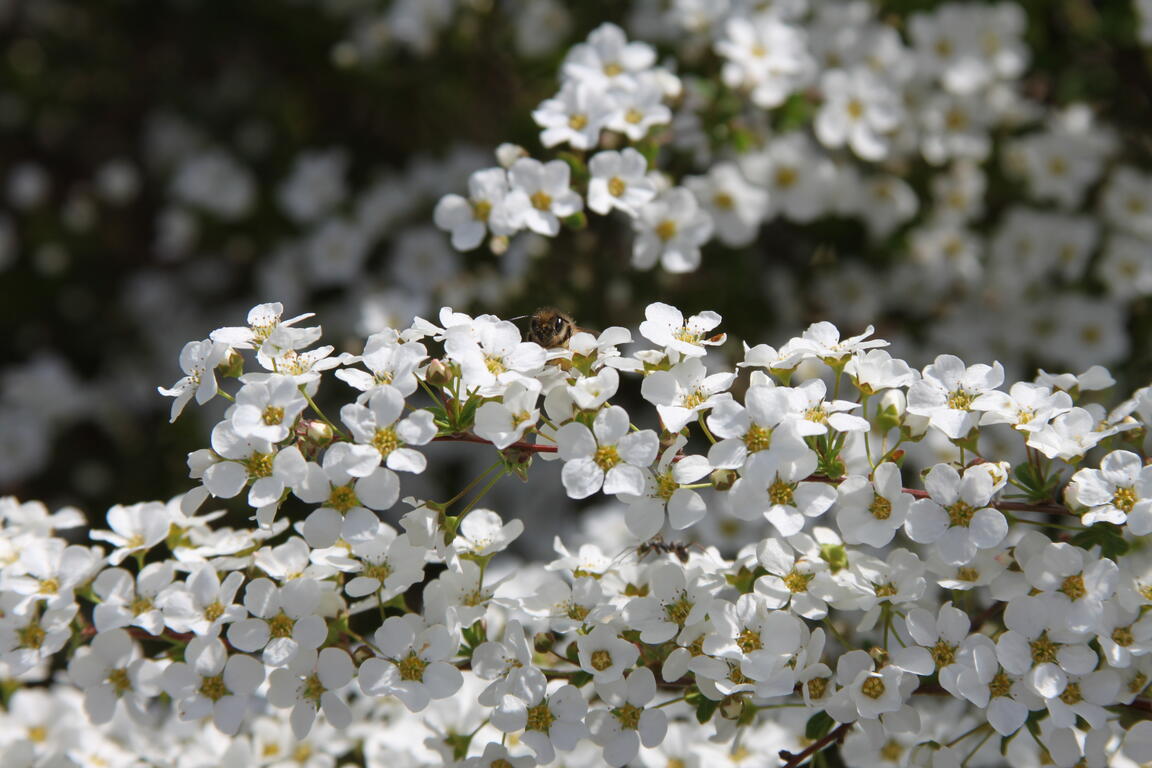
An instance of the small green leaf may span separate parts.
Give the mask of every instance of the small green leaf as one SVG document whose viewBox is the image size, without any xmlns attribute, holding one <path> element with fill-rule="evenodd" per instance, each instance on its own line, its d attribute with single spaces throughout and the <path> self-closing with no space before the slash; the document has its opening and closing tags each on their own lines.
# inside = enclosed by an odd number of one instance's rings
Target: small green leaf
<svg viewBox="0 0 1152 768">
<path fill-rule="evenodd" d="M 834 722 L 833 718 L 822 710 L 811 717 L 807 722 L 805 729 L 805 737 L 810 740 L 814 741 L 824 737 L 830 732 Z"/>
</svg>

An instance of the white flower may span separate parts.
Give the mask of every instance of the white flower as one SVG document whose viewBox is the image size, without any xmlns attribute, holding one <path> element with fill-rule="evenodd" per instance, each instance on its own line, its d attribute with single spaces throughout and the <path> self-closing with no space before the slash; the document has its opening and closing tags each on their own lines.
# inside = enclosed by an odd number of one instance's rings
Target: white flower
<svg viewBox="0 0 1152 768">
<path fill-rule="evenodd" d="M 496 448 L 503 449 L 522 439 L 525 431 L 535 427 L 540 418 L 540 412 L 535 406 L 541 390 L 540 382 L 532 379 L 511 382 L 505 390 L 502 400 L 483 403 L 476 411 L 474 430 L 477 435 L 492 442 Z"/>
<path fill-rule="evenodd" d="M 228 573 L 222 583 L 213 565 L 205 563 L 194 567 L 185 582 L 172 584 L 157 596 L 155 603 L 163 611 L 166 624 L 176 632 L 192 632 L 201 637 L 216 638 L 224 624 L 244 618 L 246 611 L 243 607 L 234 603 L 235 596 L 244 580 L 243 574 L 239 572 Z"/>
<path fill-rule="evenodd" d="M 705 620 L 709 612 L 715 605 L 714 593 L 720 586 L 715 577 L 703 573 L 700 568 L 664 562 L 652 566 L 649 572 L 649 596 L 632 598 L 626 605 L 623 614 L 628 625 L 641 633 L 641 640 L 646 643 L 661 643 L 671 639 L 686 627 L 695 625 Z"/>
<path fill-rule="evenodd" d="M 653 126 L 671 123 L 672 111 L 662 102 L 665 94 L 660 77 L 646 73 L 637 77 L 632 87 L 614 89 L 611 93 L 614 107 L 607 120 L 606 127 L 624 135 L 633 142 L 640 142 L 646 137 Z"/>
<path fill-rule="evenodd" d="M 202 458 L 198 453 L 191 454 L 189 461 L 193 477 L 202 476 L 204 485 L 213 495 L 222 498 L 233 498 L 251 481 L 247 504 L 256 509 L 278 503 L 286 488 L 295 488 L 306 479 L 307 464 L 295 444 L 278 451 L 273 444 L 261 438 L 245 438 L 238 436 L 228 420 L 217 423 L 212 432 L 212 448 L 215 455 Z M 202 465 L 205 460 L 212 463 Z"/>
<path fill-rule="evenodd" d="M 1068 411 L 1053 418 L 1051 422 L 1042 429 L 1029 435 L 1027 444 L 1051 459 L 1058 458 L 1067 462 L 1078 460 L 1101 441 L 1118 430 L 1114 429 L 1100 429 L 1097 420 L 1090 411 L 1079 407 L 1073 407 Z"/>
<path fill-rule="evenodd" d="M 533 120 L 542 128 L 541 143 L 546 147 L 552 147 L 565 142 L 576 150 L 590 150 L 599 143 L 600 133 L 608 119 L 612 106 L 602 89 L 574 81 L 567 81 L 556 96 L 543 102 L 532 113 Z"/>
<path fill-rule="evenodd" d="M 229 410 L 229 418 L 235 433 L 242 438 L 253 438 L 265 440 L 271 443 L 278 443 L 286 439 L 299 416 L 308 405 L 293 377 L 274 375 L 263 381 L 246 383 L 237 394 L 235 403 Z"/>
<path fill-rule="evenodd" d="M 390 469 L 377 465 L 365 474 L 358 474 L 365 470 L 360 455 L 354 454 L 350 443 L 335 443 L 325 453 L 322 466 L 310 461 L 307 465 L 307 476 L 293 490 L 297 497 L 308 503 L 321 504 L 323 508 L 332 509 L 344 515 L 356 509 L 386 510 L 394 505 L 399 496 L 399 479 Z"/>
<path fill-rule="evenodd" d="M 565 463 L 562 475 L 563 484 L 570 498 L 585 498 L 600 490 L 610 494 L 626 493 L 641 496 L 645 487 L 645 478 L 642 469 L 648 468 L 655 459 L 659 442 L 656 433 L 650 430 L 629 433 L 628 413 L 621 406 L 609 406 L 597 414 L 591 431 L 582 424 L 574 422 L 563 426 L 556 434 L 558 453 Z"/>
<path fill-rule="evenodd" d="M 695 196 L 686 188 L 674 186 L 640 208 L 632 227 L 637 233 L 632 252 L 632 265 L 639 269 L 650 269 L 659 261 L 667 272 L 678 273 L 691 272 L 698 268 L 701 259 L 700 248 L 712 236 L 713 220 L 706 211 L 701 210 Z"/>
<path fill-rule="evenodd" d="M 772 108 L 781 105 L 789 95 L 806 84 L 816 64 L 808 52 L 804 32 L 793 26 L 783 23 L 773 14 L 761 13 L 754 16 L 737 15 L 729 19 L 724 28 L 724 36 L 715 44 L 716 52 L 726 60 L 722 73 L 724 83 L 732 88 L 749 90 L 753 103 L 762 108 Z"/>
<path fill-rule="evenodd" d="M 93 592 L 101 599 L 94 609 L 94 623 L 98 632 L 105 632 L 111 629 L 132 625 L 141 627 L 150 634 L 157 635 L 164 629 L 164 619 L 156 599 L 172 582 L 175 572 L 172 560 L 147 564 L 135 577 L 129 572 L 120 568 L 110 568 L 102 571 L 92 583 Z"/>
<path fill-rule="evenodd" d="M 94 726 L 110 722 L 116 712 L 118 703 L 123 700 L 130 713 L 144 721 L 147 702 L 160 694 L 160 677 L 163 667 L 149 659 L 144 659 L 126 631 L 120 628 L 98 633 L 88 646 L 79 648 L 68 664 L 68 674 L 72 681 L 84 691 L 86 712 Z"/>
<path fill-rule="evenodd" d="M 508 222 L 505 201 L 509 188 L 506 170 L 502 168 L 490 168 L 474 172 L 469 178 L 469 195 L 468 199 L 456 194 L 447 194 L 437 203 L 433 217 L 437 228 L 450 232 L 453 247 L 461 251 L 471 250 L 481 244 L 488 230 L 497 236 L 511 235 L 515 228 Z"/>
<path fill-rule="evenodd" d="M 603 624 L 595 627 L 588 634 L 578 635 L 576 640 L 579 664 L 582 669 L 592 675 L 593 681 L 598 684 L 615 682 L 621 679 L 625 671 L 632 668 L 639 657 L 639 649 L 633 644 L 621 638 L 618 628 Z"/>
<path fill-rule="evenodd" d="M 637 215 L 638 210 L 656 196 L 656 186 L 646 177 L 647 161 L 636 149 L 629 147 L 619 151 L 601 151 L 590 159 L 588 167 L 591 174 L 588 190 L 588 209 L 603 215 L 615 208 L 633 217 Z"/>
<path fill-rule="evenodd" d="M 146 502 L 128 506 L 116 505 L 108 510 L 107 521 L 112 530 L 95 530 L 90 533 L 90 539 L 110 542 L 118 548 L 107 556 L 107 561 L 112 565 L 118 565 L 130 554 L 143 553 L 165 540 L 169 532 L 170 518 L 166 505 L 160 502 Z"/>
<path fill-rule="evenodd" d="M 401 420 L 405 401 L 399 391 L 387 384 L 376 389 L 368 400 L 367 405 L 349 404 L 341 408 L 341 419 L 349 429 L 355 442 L 347 452 L 345 468 L 353 477 L 366 477 L 375 472 L 382 461 L 389 470 L 422 473 L 426 466 L 424 454 L 406 446 L 428 444 L 437 433 L 432 412 L 424 410 L 416 410 Z"/>
<path fill-rule="evenodd" d="M 604 749 L 604 762 L 615 768 L 622 766 L 636 758 L 640 745 L 650 748 L 661 744 L 667 731 L 667 716 L 663 710 L 646 706 L 656 697 L 657 689 L 654 674 L 646 667 L 640 667 L 631 672 L 626 679 L 618 681 L 614 684 L 603 681 L 596 681 L 596 691 L 610 708 L 593 710 L 588 716 L 588 726 L 592 739 Z"/>
<path fill-rule="evenodd" d="M 975 425 L 981 414 L 971 408 L 977 397 L 1001 385 L 1004 378 L 1003 370 L 998 361 L 991 366 L 979 364 L 966 367 L 960 359 L 951 355 L 940 355 L 922 371 L 922 378 L 912 384 L 908 392 L 908 413 L 927 417 L 931 425 L 944 433 L 948 438 L 963 439 Z"/>
<path fill-rule="evenodd" d="M 345 651 L 337 648 L 325 648 L 318 653 L 314 650 L 301 650 L 288 666 L 273 670 L 269 677 L 268 701 L 274 707 L 291 708 L 290 721 L 293 733 L 299 740 L 308 735 L 318 711 L 322 709 L 329 723 L 338 728 L 346 728 L 352 721 L 352 712 L 339 693 L 353 680 L 356 670 L 351 659 Z"/>
<path fill-rule="evenodd" d="M 979 469 L 980 465 L 967 469 L 962 477 L 950 464 L 936 464 L 925 477 L 925 487 L 930 497 L 916 500 L 911 506 L 904 528 L 911 539 L 919 543 L 934 543 L 945 562 L 956 564 L 968 563 L 975 557 L 978 549 L 989 549 L 998 546 L 1007 534 L 1008 524 L 1003 514 L 989 504 L 997 489 L 990 473 Z"/>
<path fill-rule="evenodd" d="M 282 321 L 283 305 L 278 302 L 257 305 L 250 310 L 247 316 L 248 326 L 218 328 L 210 334 L 211 340 L 239 349 L 256 349 L 265 355 L 272 355 L 275 345 L 267 343 L 278 329 L 292 326 L 305 319 L 313 317 L 315 313 L 307 313 Z M 294 338 L 300 343 L 300 347 L 306 347 L 320 338 L 322 328 L 317 326 L 302 329 L 292 328 L 296 334 Z"/>
<path fill-rule="evenodd" d="M 762 514 L 782 536 L 790 536 L 801 531 L 807 518 L 820 516 L 829 509 L 836 499 L 836 488 L 826 483 L 805 481 L 816 470 L 818 462 L 816 454 L 799 441 L 774 440 L 771 449 L 752 454 L 730 492 L 738 515 L 744 519 L 750 519 Z"/>
<path fill-rule="evenodd" d="M 23 543 L 17 559 L 9 566 L 0 571 L 0 591 L 22 596 L 18 604 L 19 610 L 38 601 L 44 601 L 47 608 L 56 610 L 75 603 L 75 589 L 81 586 L 100 569 L 103 550 L 77 545 L 68 545 L 65 540 L 58 538 L 34 538 Z"/>
<path fill-rule="evenodd" d="M 640 391 L 645 400 L 656 405 L 664 430 L 673 433 L 678 432 L 699 414 L 710 409 L 720 400 L 731 398 L 726 392 L 736 378 L 735 372 L 722 372 L 709 375 L 702 361 L 697 357 L 688 357 L 665 371 L 655 371 L 645 377 Z"/>
<path fill-rule="evenodd" d="M 620 495 L 628 505 L 626 512 L 626 523 L 630 532 L 640 539 L 648 539 L 656 535 L 663 528 L 666 511 L 668 522 L 674 530 L 682 530 L 696 524 L 707 512 L 707 504 L 696 490 L 683 486 L 696 482 L 711 472 L 712 466 L 705 457 L 688 455 L 676 456 L 688 440 L 680 434 L 673 443 L 664 450 L 654 470 L 646 474 L 646 493 L 640 496 Z"/>
<path fill-rule="evenodd" d="M 179 361 L 185 376 L 169 388 L 157 387 L 158 392 L 162 395 L 175 398 L 170 411 L 170 422 L 174 422 L 189 401 L 194 397 L 199 405 L 203 405 L 214 397 L 218 390 L 214 369 L 228 356 L 229 344 L 211 340 L 188 342 L 181 351 Z"/>
<path fill-rule="evenodd" d="M 841 340 L 840 332 L 834 324 L 826 321 L 811 324 L 798 338 L 791 339 L 780 352 L 781 356 L 788 357 L 796 354 L 817 358 L 832 366 L 841 364 L 844 360 L 866 350 L 888 346 L 888 342 L 881 339 L 868 339 L 873 333 L 875 329 L 870 325 L 860 334 Z"/>
<path fill-rule="evenodd" d="M 1077 502 L 1091 509 L 1081 517 L 1084 525 L 1092 525 L 1098 522 L 1107 522 L 1121 525 L 1127 523 L 1129 531 L 1134 535 L 1141 536 L 1152 533 L 1152 466 L 1145 466 L 1139 455 L 1123 450 L 1109 452 L 1101 461 L 1099 469 L 1081 469 L 1072 476 L 1071 485 Z"/>
<path fill-rule="evenodd" d="M 903 526 L 913 500 L 909 494 L 904 493 L 899 467 L 891 462 L 885 462 L 876 467 L 871 481 L 862 475 L 850 475 L 837 488 L 838 498 L 836 521 L 847 544 L 863 543 L 873 547 L 883 547 L 890 543 L 897 529 Z"/>
<path fill-rule="evenodd" d="M 320 583 L 313 578 L 301 577 L 278 587 L 270 580 L 263 578 L 253 579 L 246 587 L 244 605 L 253 616 L 235 622 L 228 627 L 228 639 L 239 651 L 254 652 L 262 650 L 265 664 L 275 667 L 287 665 L 298 652 L 317 649 L 326 640 L 328 632 L 327 622 L 319 614 L 322 591 Z"/>
<path fill-rule="evenodd" d="M 570 168 L 564 161 L 556 160 L 543 164 L 531 158 L 523 158 L 516 161 L 508 172 L 511 188 L 505 200 L 509 221 L 517 228 L 526 227 L 537 233 L 551 237 L 559 233 L 560 223 L 559 218 L 567 217 L 579 212 L 582 207 L 581 197 L 569 188 Z"/>
<path fill-rule="evenodd" d="M 501 321 L 491 316 L 481 316 L 470 324 L 454 326 L 446 331 L 445 351 L 450 359 L 459 362 L 462 374 L 462 383 L 466 391 L 475 391 L 486 397 L 497 397 L 502 394 L 506 385 L 513 381 L 529 378 L 543 367 L 547 359 L 547 352 L 537 343 L 522 341 L 520 332 L 511 321 Z"/>
<path fill-rule="evenodd" d="M 350 597 L 361 598 L 378 592 L 380 601 L 386 602 L 421 580 L 426 556 L 426 549 L 412 545 L 407 534 L 397 535 L 395 528 L 381 523 L 375 535 L 366 540 L 352 543 L 351 556 L 363 564 L 356 574 L 345 583 L 345 591 Z"/>
<path fill-rule="evenodd" d="M 671 352 L 692 357 L 704 356 L 707 351 L 704 347 L 722 344 L 727 334 L 719 334 L 709 337 L 704 336 L 721 323 L 721 316 L 715 312 L 707 311 L 694 315 L 685 320 L 680 310 L 664 303 L 657 302 L 647 306 L 645 312 L 646 319 L 639 325 L 641 336 Z"/>
<path fill-rule="evenodd" d="M 821 84 L 825 101 L 816 117 L 814 125 L 816 136 L 826 147 L 837 148 L 847 144 L 862 159 L 874 161 L 887 157 L 889 145 L 888 136 L 898 127 L 903 116 L 903 111 L 898 92 L 869 70 L 858 68 L 850 71 L 832 70 L 825 73 Z"/>
<path fill-rule="evenodd" d="M 602 85 L 624 83 L 631 77 L 651 67 L 655 63 L 656 54 L 651 46 L 643 42 L 629 42 L 624 31 L 617 24 L 603 23 L 589 33 L 587 41 L 573 46 L 565 57 L 562 68 L 564 76 Z"/>
<path fill-rule="evenodd" d="M 485 706 L 497 706 L 504 695 L 515 696 L 526 701 L 537 699 L 544 693 L 547 683 L 544 673 L 534 665 L 532 659 L 534 650 L 524 629 L 518 620 L 510 620 L 505 628 L 503 642 L 487 641 L 476 647 L 472 655 L 472 669 L 481 679 L 494 681 L 478 696 L 478 702 Z"/>
<path fill-rule="evenodd" d="M 396 695 L 412 713 L 425 709 L 431 700 L 446 698 L 456 693 L 462 684 L 462 674 L 446 660 L 456 655 L 459 643 L 447 626 L 438 624 L 426 625 L 422 617 L 415 614 L 387 618 L 373 636 L 375 648 L 382 657 L 375 656 L 361 663 L 358 674 L 359 685 L 367 696 Z"/>
<path fill-rule="evenodd" d="M 1018 381 L 1011 386 L 1009 393 L 990 391 L 979 396 L 971 404 L 972 409 L 985 412 L 979 424 L 1009 423 L 1022 432 L 1035 432 L 1043 428 L 1053 418 L 1071 409 L 1073 401 L 1067 393 L 1062 391 L 1053 392 L 1049 387 Z"/>
<path fill-rule="evenodd" d="M 555 760 L 555 750 L 571 751 L 588 732 L 583 720 L 587 712 L 587 704 L 578 689 L 571 685 L 563 685 L 547 696 L 542 689 L 527 700 L 512 696 L 505 696 L 491 716 L 492 725 L 504 733 L 511 733 L 523 730 L 520 740 L 534 751 L 538 764 L 547 764 Z"/>
<path fill-rule="evenodd" d="M 687 177 L 684 182 L 710 214 L 714 222 L 716 233 L 721 242 L 732 247 L 744 247 L 755 239 L 768 207 L 769 196 L 765 190 L 749 183 L 736 165 L 732 163 L 721 163 L 712 167 L 707 176 Z"/>
<path fill-rule="evenodd" d="M 265 678 L 264 667 L 259 661 L 243 654 L 229 655 L 223 643 L 217 638 L 194 637 L 185 650 L 185 661 L 172 663 L 164 670 L 162 679 L 164 689 L 174 700 L 178 714 L 182 720 L 195 720 L 211 715 L 216 726 L 222 733 L 235 735 L 243 723 L 253 695 Z"/>
<path fill-rule="evenodd" d="M 506 549 L 510 543 L 520 536 L 524 529 L 523 521 L 514 519 L 505 525 L 497 512 L 486 509 L 474 509 L 461 521 L 457 531 L 457 535 L 452 542 L 452 547 L 458 554 L 474 558 L 486 558 Z"/>
<path fill-rule="evenodd" d="M 335 376 L 364 393 L 357 401 L 361 401 L 372 394 L 378 386 L 391 386 L 405 397 L 411 395 L 418 386 L 415 370 L 427 357 L 427 350 L 424 345 L 417 342 L 403 342 L 392 332 L 382 332 L 371 335 L 367 340 L 363 354 L 359 356 L 343 355 L 340 360 L 346 365 L 361 361 L 370 373 L 350 368 L 342 368 L 335 371 Z"/>
</svg>

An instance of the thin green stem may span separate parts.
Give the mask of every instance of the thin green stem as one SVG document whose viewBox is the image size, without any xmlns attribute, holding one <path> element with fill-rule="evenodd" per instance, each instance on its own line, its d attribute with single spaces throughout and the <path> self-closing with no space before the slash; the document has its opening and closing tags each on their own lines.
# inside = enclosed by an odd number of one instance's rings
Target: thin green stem
<svg viewBox="0 0 1152 768">
<path fill-rule="evenodd" d="M 231 402 L 236 402 L 233 396 L 224 390 L 218 387 L 217 394 Z"/>
<path fill-rule="evenodd" d="M 457 524 L 465 518 L 466 516 L 487 493 L 507 472 L 504 470 L 494 476 L 456 517 Z"/>
<path fill-rule="evenodd" d="M 705 423 L 705 418 L 703 413 L 698 414 L 698 421 L 706 437 L 711 444 L 716 444 L 717 441 Z"/>
<path fill-rule="evenodd" d="M 503 459 L 499 459 L 486 469 L 470 482 L 457 494 L 447 501 L 443 503 L 442 507 L 446 510 L 476 487 L 476 486 L 493 471 L 500 467 L 504 463 Z"/>
<path fill-rule="evenodd" d="M 342 437 L 346 437 L 345 433 L 330 420 L 317 405 L 309 394 L 302 388 L 300 390 L 308 404 L 321 420 L 331 428 L 334 434 L 338 434 Z"/>
</svg>

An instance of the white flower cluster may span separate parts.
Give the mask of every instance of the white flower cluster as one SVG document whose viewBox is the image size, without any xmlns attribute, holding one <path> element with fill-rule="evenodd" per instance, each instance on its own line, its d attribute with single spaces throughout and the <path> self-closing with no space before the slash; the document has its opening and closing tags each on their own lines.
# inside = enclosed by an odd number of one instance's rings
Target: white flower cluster
<svg viewBox="0 0 1152 768">
<path fill-rule="evenodd" d="M 867 271 L 847 261 L 815 287 L 816 299 L 854 324 L 874 318 L 888 295 L 901 297 L 890 309 L 928 317 L 938 326 L 935 346 L 953 345 L 960 324 L 966 346 L 1011 358 L 1030 353 L 1077 368 L 1085 361 L 1119 363 L 1130 347 L 1125 326 L 1128 304 L 1152 295 L 1152 176 L 1130 163 L 1115 132 L 1081 103 L 1058 109 L 1029 97 L 1023 82 L 1031 55 L 1025 42 L 1028 18 L 1016 3 L 949 3 L 908 16 L 902 33 L 866 1 L 675 3 L 662 15 L 640 3 L 631 26 L 661 35 L 684 54 L 675 75 L 657 66 L 651 46 L 626 39 L 622 29 L 605 23 L 569 51 L 562 72 L 562 90 L 533 113 L 545 148 L 566 144 L 571 149 L 550 162 L 521 158 L 507 176 L 494 169 L 473 175 L 469 201 L 455 194 L 442 198 L 436 221 L 461 251 L 476 248 L 490 231 L 492 251 L 503 252 L 509 235 L 526 228 L 552 238 L 563 220 L 580 229 L 580 194 L 594 214 L 626 213 L 633 227 L 632 266 L 678 273 L 694 271 L 701 265 L 701 247 L 714 238 L 731 249 L 750 246 L 765 224 L 781 220 L 819 233 L 829 217 L 859 220 L 870 236 Z M 718 74 L 698 65 L 702 45 L 722 61 Z M 1012 203 L 989 206 L 985 199 L 1008 188 Z M 1084 294 L 1087 279 L 1104 287 L 1107 299 Z M 1020 339 L 1002 331 L 1007 326 L 1027 327 Z M 843 302 L 847 291 L 869 300 Z M 508 188 L 526 193 L 506 198 Z"/>
<path fill-rule="evenodd" d="M 919 372 L 888 353 L 871 331 L 845 339 L 831 323 L 818 323 L 780 347 L 748 346 L 737 370 L 709 370 L 708 351 L 726 340 L 714 311 L 689 316 L 657 302 L 638 331 L 647 344 L 626 357 L 627 328 L 577 333 L 562 347 L 543 349 L 499 317 L 452 312 L 371 336 L 358 356 L 315 346 L 322 333 L 270 303 L 252 309 L 246 326 L 222 328 L 184 350 L 173 412 L 221 393 L 232 401 L 205 448 L 188 456 L 197 487 L 171 500 L 113 507 L 91 544 L 73 543 L 82 513 L 0 499 L 0 663 L 7 683 L 0 741 L 14 765 L 288 765 L 330 766 L 354 752 L 367 765 L 531 766 L 565 756 L 565 765 L 737 763 L 757 749 L 793 768 L 817 751 L 847 740 L 846 764 L 981 764 L 1132 765 L 1152 759 L 1152 699 L 1152 560 L 1143 537 L 1152 532 L 1152 469 L 1144 460 L 1152 387 L 1108 413 L 1082 396 L 1109 381 L 1104 370 L 1005 385 L 1001 368 L 942 356 Z M 562 461 L 561 483 L 570 498 L 616 497 L 635 546 L 616 530 L 572 549 L 557 540 L 553 562 L 509 568 L 524 522 L 479 507 L 478 480 L 447 502 L 401 496 L 401 475 L 424 472 L 435 441 L 478 442 L 499 454 L 494 472 L 529 477 L 534 457 Z M 737 520 L 765 521 L 768 530 L 731 551 L 665 540 L 670 531 L 701 531 L 727 511 Z M 902 465 L 928 434 L 951 442 L 957 454 L 914 477 Z M 354 391 L 333 423 L 313 403 L 328 370 Z M 197 512 L 209 498 L 240 499 L 255 525 L 223 527 L 225 511 Z M 234 395 L 223 392 L 217 374 L 240 383 Z M 619 404 L 638 378 L 632 412 Z M 67 674 L 53 680 L 54 663 L 64 652 Z"/>
</svg>

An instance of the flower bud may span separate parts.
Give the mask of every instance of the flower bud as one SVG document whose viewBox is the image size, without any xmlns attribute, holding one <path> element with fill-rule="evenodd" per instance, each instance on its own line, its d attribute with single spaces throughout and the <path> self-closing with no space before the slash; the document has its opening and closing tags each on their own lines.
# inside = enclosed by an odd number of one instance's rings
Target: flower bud
<svg viewBox="0 0 1152 768">
<path fill-rule="evenodd" d="M 446 387 L 451 384 L 454 378 L 454 374 L 450 366 L 444 362 L 438 359 L 433 359 L 426 369 L 425 375 L 426 381 L 430 384 L 437 387 Z"/>
<path fill-rule="evenodd" d="M 524 148 L 515 144 L 504 142 L 497 147 L 495 152 L 497 160 L 501 166 L 508 170 L 516 161 L 522 158 L 529 157 L 529 152 Z"/>
<path fill-rule="evenodd" d="M 714 488 L 719 491 L 729 491 L 739 476 L 738 471 L 731 469 L 719 469 L 712 472 L 710 476 L 710 480 Z"/>
<path fill-rule="evenodd" d="M 223 377 L 239 378 L 244 372 L 244 362 L 243 358 L 235 349 L 229 348 L 228 352 L 224 359 L 216 368 L 217 372 Z"/>
</svg>

